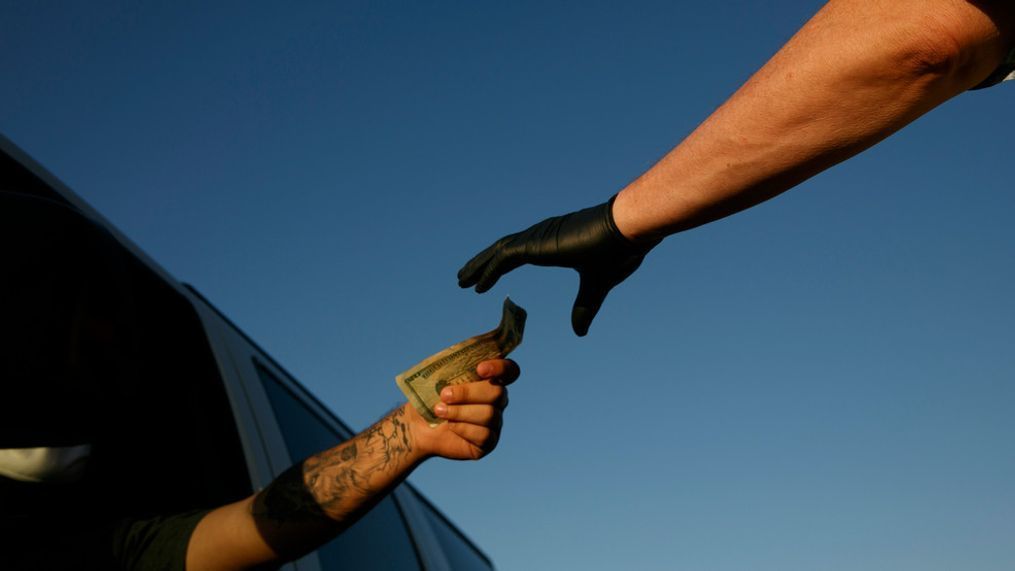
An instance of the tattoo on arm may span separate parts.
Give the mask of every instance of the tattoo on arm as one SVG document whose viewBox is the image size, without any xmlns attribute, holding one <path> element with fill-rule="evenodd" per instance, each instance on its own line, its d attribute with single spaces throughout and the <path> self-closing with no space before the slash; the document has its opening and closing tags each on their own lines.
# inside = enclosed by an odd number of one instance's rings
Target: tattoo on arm
<svg viewBox="0 0 1015 571">
<path fill-rule="evenodd" d="M 294 464 L 277 477 L 271 484 L 256 496 L 252 509 L 254 517 L 262 517 L 266 518 L 276 525 L 280 526 L 288 522 L 323 521 L 327 520 L 327 516 L 309 492 L 304 483 L 302 464 Z"/>
<path fill-rule="evenodd" d="M 288 522 L 340 524 L 359 515 L 379 500 L 381 496 L 398 483 L 411 467 L 409 456 L 412 450 L 412 440 L 404 418 L 404 408 L 400 407 L 360 434 L 340 445 L 312 456 L 285 471 L 256 497 L 253 507 L 253 515 L 263 517 L 280 526 Z"/>
</svg>

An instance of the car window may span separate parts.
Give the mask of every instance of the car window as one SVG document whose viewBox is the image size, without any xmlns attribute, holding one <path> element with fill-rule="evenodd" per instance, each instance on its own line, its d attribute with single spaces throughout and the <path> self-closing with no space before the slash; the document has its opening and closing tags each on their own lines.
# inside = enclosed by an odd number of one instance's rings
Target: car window
<svg viewBox="0 0 1015 571">
<path fill-rule="evenodd" d="M 20 569 L 22 561 L 31 568 L 95 568 L 112 556 L 130 522 L 216 507 L 248 497 L 252 490 L 241 442 L 221 373 L 204 327 L 190 299 L 102 228 L 76 210 L 52 201 L 18 193 L 0 192 L 4 265 L 2 283 L 0 389 L 0 449 L 68 448 L 91 451 L 86 460 L 79 455 L 74 465 L 84 470 L 57 471 L 54 479 L 67 481 L 43 483 L 0 477 L 0 569 Z M 140 555 L 146 546 L 134 542 L 126 550 Z"/>
<path fill-rule="evenodd" d="M 459 571 L 490 571 L 494 568 L 488 558 L 475 548 L 469 540 L 427 501 L 417 494 L 416 497 L 421 498 L 420 505 L 426 515 L 447 559 L 452 570 Z"/>
<path fill-rule="evenodd" d="M 358 522 L 335 539 L 319 549 L 318 553 L 323 569 L 352 569 L 372 571 L 397 571 L 421 569 L 413 543 L 407 532 L 401 512 L 392 497 L 383 500 Z M 271 371 L 255 360 L 255 364 L 274 412 L 292 461 L 299 461 L 315 453 L 335 446 L 343 440 L 328 424 L 290 391 Z"/>
</svg>

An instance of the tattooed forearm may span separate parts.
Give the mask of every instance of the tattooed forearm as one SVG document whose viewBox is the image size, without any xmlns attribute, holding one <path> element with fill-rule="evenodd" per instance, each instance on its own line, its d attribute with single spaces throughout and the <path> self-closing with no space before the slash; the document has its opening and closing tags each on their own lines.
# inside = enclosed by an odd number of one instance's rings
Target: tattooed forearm
<svg viewBox="0 0 1015 571">
<path fill-rule="evenodd" d="M 266 518 L 276 525 L 282 525 L 287 522 L 323 521 L 329 519 L 310 493 L 304 483 L 303 471 L 301 463 L 292 466 L 280 475 L 266 488 L 256 496 L 253 506 L 253 515 Z"/>
<path fill-rule="evenodd" d="M 264 517 L 280 526 L 288 522 L 317 522 L 334 524 L 353 519 L 371 507 L 403 478 L 414 465 L 412 435 L 404 419 L 404 408 L 400 407 L 346 443 L 310 457 L 283 473 L 257 497 L 253 505 L 254 515 Z"/>
<path fill-rule="evenodd" d="M 261 492 L 208 512 L 195 528 L 187 547 L 187 567 L 206 569 L 233 569 L 266 568 L 296 559 L 327 543 L 345 531 L 386 497 L 419 464 L 433 457 L 467 459 L 479 457 L 496 443 L 505 399 L 503 389 L 492 383 L 473 383 L 456 388 L 453 401 L 457 404 L 476 405 L 475 409 L 448 409 L 450 422 L 431 429 L 410 403 L 406 403 L 351 439 L 309 457 L 283 472 Z M 502 363 L 492 363 L 499 366 L 508 378 L 514 373 Z"/>
</svg>

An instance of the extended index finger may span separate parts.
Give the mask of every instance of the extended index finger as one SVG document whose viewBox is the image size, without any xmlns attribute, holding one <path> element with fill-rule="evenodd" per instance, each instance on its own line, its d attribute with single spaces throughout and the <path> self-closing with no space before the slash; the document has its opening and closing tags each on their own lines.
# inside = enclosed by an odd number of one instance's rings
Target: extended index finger
<svg viewBox="0 0 1015 571">
<path fill-rule="evenodd" d="M 493 257 L 498 253 L 509 236 L 506 236 L 496 241 L 469 260 L 459 271 L 457 275 L 460 287 L 465 288 L 471 287 L 477 283 L 482 275 L 486 267 Z"/>
<path fill-rule="evenodd" d="M 476 286 L 476 293 L 482 293 L 492 288 L 501 276 L 522 265 L 525 261 L 519 249 L 513 243 L 518 234 L 507 235 L 498 240 L 474 257 L 461 268 L 458 273 L 459 286 L 465 288 Z"/>
</svg>

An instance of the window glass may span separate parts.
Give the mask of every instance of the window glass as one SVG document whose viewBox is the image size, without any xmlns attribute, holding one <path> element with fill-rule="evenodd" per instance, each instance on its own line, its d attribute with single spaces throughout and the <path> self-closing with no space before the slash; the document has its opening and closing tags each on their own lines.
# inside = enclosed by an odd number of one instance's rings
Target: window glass
<svg viewBox="0 0 1015 571">
<path fill-rule="evenodd" d="M 393 500 L 388 496 L 353 526 L 317 551 L 324 569 L 352 569 L 372 571 L 400 571 L 420 568 L 412 542 L 407 533 L 401 513 Z M 328 424 L 307 407 L 267 369 L 255 362 L 291 457 L 295 461 L 299 461 L 317 452 L 333 447 L 343 440 Z"/>
<path fill-rule="evenodd" d="M 433 530 L 452 569 L 456 571 L 489 571 L 493 569 L 492 565 L 488 559 L 481 553 L 442 515 L 425 500 L 420 502 L 425 513 L 432 526 Z"/>
</svg>

